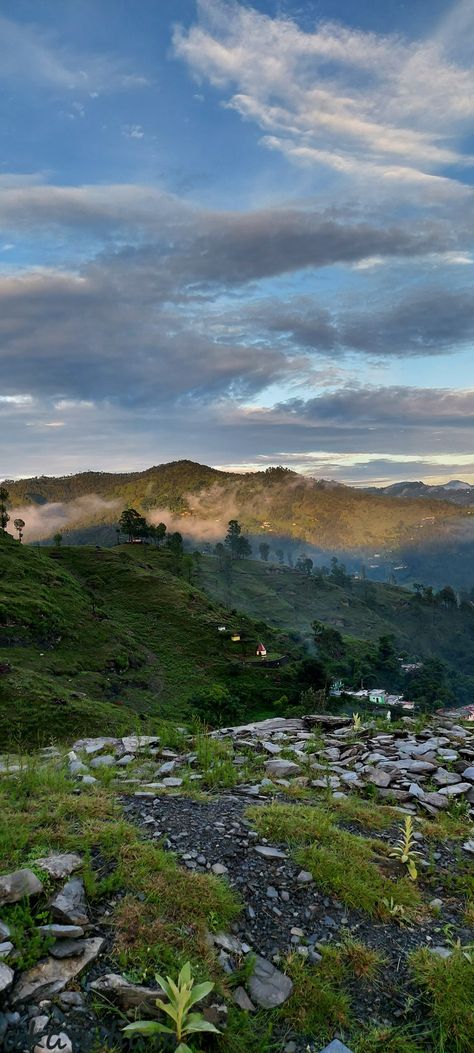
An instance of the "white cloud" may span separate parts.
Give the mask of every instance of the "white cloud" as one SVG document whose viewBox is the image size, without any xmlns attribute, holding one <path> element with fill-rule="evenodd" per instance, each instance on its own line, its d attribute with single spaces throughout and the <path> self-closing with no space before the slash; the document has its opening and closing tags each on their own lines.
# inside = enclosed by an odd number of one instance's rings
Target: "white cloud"
<svg viewBox="0 0 474 1053">
<path fill-rule="evenodd" d="M 185 60 L 198 78 L 230 93 L 225 104 L 258 125 L 265 133 L 262 143 L 299 163 L 328 166 L 344 174 L 375 175 L 394 182 L 414 182 L 441 179 L 430 188 L 443 194 L 447 180 L 436 174 L 446 166 L 472 163 L 472 158 L 464 156 L 455 142 L 474 117 L 474 72 L 463 64 L 461 31 L 451 26 L 449 45 L 445 51 L 442 30 L 433 38 L 413 43 L 394 36 L 383 36 L 327 22 L 317 23 L 312 31 L 305 31 L 286 17 L 272 18 L 242 4 L 211 0 L 198 0 L 198 20 L 190 29 L 176 28 L 174 38 L 175 55 Z M 462 57 L 456 60 L 457 48 Z"/>
</svg>

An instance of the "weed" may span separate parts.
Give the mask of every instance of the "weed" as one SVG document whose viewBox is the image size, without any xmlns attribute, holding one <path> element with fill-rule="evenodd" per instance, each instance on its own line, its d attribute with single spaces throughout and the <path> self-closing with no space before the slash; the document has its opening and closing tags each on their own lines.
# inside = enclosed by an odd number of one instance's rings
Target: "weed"
<svg viewBox="0 0 474 1053">
<path fill-rule="evenodd" d="M 166 980 L 157 973 L 155 978 L 159 986 L 168 999 L 165 1003 L 161 998 L 156 998 L 156 1006 L 174 1022 L 172 1028 L 157 1021 L 136 1021 L 126 1026 L 123 1030 L 127 1033 L 137 1033 L 149 1036 L 162 1033 L 174 1036 L 178 1044 L 176 1053 L 192 1053 L 190 1048 L 183 1040 L 189 1036 L 206 1032 L 219 1034 L 218 1029 L 198 1012 L 191 1013 L 191 1009 L 213 990 L 214 984 L 210 982 L 196 984 L 192 975 L 190 962 L 186 962 L 181 969 L 176 984 L 169 975 Z"/>
<path fill-rule="evenodd" d="M 418 873 L 415 862 L 415 857 L 420 855 L 421 853 L 413 848 L 415 842 L 413 836 L 413 818 L 407 815 L 401 828 L 400 836 L 396 845 L 391 852 L 390 855 L 399 859 L 402 863 L 406 865 L 410 878 L 414 881 L 417 879 Z"/>
</svg>

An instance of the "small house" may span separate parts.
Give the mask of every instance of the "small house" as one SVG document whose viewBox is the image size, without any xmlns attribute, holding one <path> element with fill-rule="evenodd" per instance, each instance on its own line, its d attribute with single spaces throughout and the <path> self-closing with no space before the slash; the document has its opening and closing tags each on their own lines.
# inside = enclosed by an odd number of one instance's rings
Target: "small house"
<svg viewBox="0 0 474 1053">
<path fill-rule="evenodd" d="M 264 644 L 260 642 L 257 647 L 256 650 L 256 654 L 257 656 L 262 658 L 266 657 L 267 653 L 267 652 L 266 648 Z"/>
</svg>

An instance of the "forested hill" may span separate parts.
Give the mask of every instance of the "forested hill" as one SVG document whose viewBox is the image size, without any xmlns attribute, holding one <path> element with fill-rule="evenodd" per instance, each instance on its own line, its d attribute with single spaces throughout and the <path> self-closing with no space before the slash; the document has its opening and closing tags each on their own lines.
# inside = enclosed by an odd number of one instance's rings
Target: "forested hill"
<svg viewBox="0 0 474 1053">
<path fill-rule="evenodd" d="M 67 528 L 85 528 L 95 524 L 115 524 L 122 508 L 131 505 L 152 518 L 161 515 L 166 521 L 174 517 L 173 527 L 199 540 L 219 540 L 225 523 L 232 517 L 239 518 L 245 533 L 297 539 L 326 551 L 351 550 L 370 552 L 379 547 L 386 549 L 409 545 L 421 537 L 424 542 L 440 539 L 468 515 L 451 504 L 433 499 L 396 499 L 381 493 L 371 493 L 325 481 L 308 478 L 283 468 L 244 474 L 220 471 L 188 461 L 179 461 L 136 472 L 116 474 L 91 472 L 59 478 L 42 477 L 6 483 L 12 507 L 21 507 L 26 523 L 25 540 L 29 540 L 29 519 L 35 523 L 36 536 L 47 536 L 49 530 L 38 535 L 37 522 L 46 521 L 51 504 L 58 505 L 50 534 L 61 525 L 61 515 Z"/>
</svg>

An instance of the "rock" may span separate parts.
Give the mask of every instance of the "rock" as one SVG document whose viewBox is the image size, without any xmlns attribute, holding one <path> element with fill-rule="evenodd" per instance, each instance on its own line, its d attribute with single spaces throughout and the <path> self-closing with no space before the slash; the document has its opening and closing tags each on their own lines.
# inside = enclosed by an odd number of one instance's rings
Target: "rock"
<svg viewBox="0 0 474 1053">
<path fill-rule="evenodd" d="M 127 736 L 122 738 L 121 742 L 125 753 L 129 753 L 133 754 L 140 750 L 145 749 L 151 746 L 158 746 L 160 741 L 158 736 L 139 736 L 136 735 L 132 736 Z"/>
<path fill-rule="evenodd" d="M 97 783 L 97 779 L 91 775 L 88 774 L 83 776 L 81 782 L 83 786 L 92 785 L 96 783 Z"/>
<path fill-rule="evenodd" d="M 87 925 L 89 921 L 87 911 L 83 881 L 79 878 L 71 878 L 51 902 L 51 908 L 55 917 L 64 922 L 80 926 Z"/>
<path fill-rule="evenodd" d="M 11 935 L 11 931 L 8 925 L 7 925 L 1 921 L 0 922 L 0 939 L 8 939 Z"/>
<path fill-rule="evenodd" d="M 45 1014 L 42 1015 L 34 1016 L 30 1019 L 29 1028 L 30 1034 L 36 1035 L 40 1034 L 45 1031 L 48 1026 L 49 1022 L 49 1017 Z"/>
<path fill-rule="evenodd" d="M 73 1053 L 73 1047 L 71 1039 L 65 1032 L 62 1031 L 55 1034 L 48 1034 L 41 1037 L 38 1043 L 33 1047 L 33 1053 L 47 1053 L 47 1051 L 56 1050 L 61 1051 L 61 1053 Z"/>
<path fill-rule="evenodd" d="M 437 765 L 427 761 L 405 759 L 394 761 L 393 763 L 394 767 L 399 770 L 417 773 L 430 773 L 436 771 Z"/>
<path fill-rule="evenodd" d="M 110 754 L 106 754 L 93 758 L 90 762 L 90 768 L 110 767 L 115 765 L 116 761 L 114 756 Z"/>
<path fill-rule="evenodd" d="M 97 738 L 79 740 L 73 744 L 72 751 L 82 750 L 89 755 L 100 751 L 106 746 L 118 746 L 121 740 L 108 736 Z"/>
<path fill-rule="evenodd" d="M 439 758 L 446 762 L 453 761 L 457 760 L 459 755 L 457 751 L 450 749 L 439 749 L 437 752 Z"/>
<path fill-rule="evenodd" d="M 443 906 L 443 902 L 442 900 L 438 898 L 434 898 L 429 904 L 430 908 L 434 909 L 435 910 L 441 910 Z"/>
<path fill-rule="evenodd" d="M 296 881 L 300 884 L 309 884 L 313 882 L 313 878 L 311 873 L 302 869 L 297 876 Z"/>
<path fill-rule="evenodd" d="M 103 995 L 110 1001 L 125 1010 L 134 1009 L 142 1007 L 149 1013 L 154 1011 L 157 1016 L 156 1001 L 157 997 L 164 998 L 161 990 L 152 989 L 132 984 L 119 974 L 108 973 L 91 982 L 90 988 L 97 993 Z"/>
<path fill-rule="evenodd" d="M 0 963 L 0 994 L 6 991 L 12 985 L 14 977 L 14 973 L 12 969 L 6 964 Z"/>
<path fill-rule="evenodd" d="M 79 957 L 85 952 L 85 941 L 80 939 L 61 939 L 52 946 L 50 947 L 49 952 L 54 958 L 61 959 L 71 957 Z"/>
<path fill-rule="evenodd" d="M 117 766 L 124 767 L 128 766 L 129 764 L 133 762 L 135 758 L 132 754 L 124 754 L 117 762 Z"/>
<path fill-rule="evenodd" d="M 45 998 L 62 991 L 69 981 L 80 973 L 91 962 L 98 956 L 105 942 L 101 937 L 85 940 L 84 954 L 79 958 L 70 958 L 59 960 L 52 957 L 47 957 L 23 973 L 14 988 L 11 995 L 11 1001 L 14 1005 L 37 998 Z"/>
<path fill-rule="evenodd" d="M 462 779 L 474 782 L 474 766 L 470 766 L 464 770 L 462 774 Z"/>
<path fill-rule="evenodd" d="M 463 849 L 468 852 L 472 854 L 474 854 L 474 839 L 469 839 L 469 840 L 463 843 Z"/>
<path fill-rule="evenodd" d="M 225 865 L 220 863 L 217 863 L 212 865 L 211 869 L 214 874 L 218 876 L 228 874 L 228 869 Z"/>
<path fill-rule="evenodd" d="M 88 769 L 84 763 L 78 759 L 74 759 L 69 761 L 69 768 L 70 774 L 74 776 L 79 775 L 83 773 L 87 773 Z"/>
<path fill-rule="evenodd" d="M 84 936 L 84 929 L 77 925 L 64 925 L 51 923 L 53 924 L 42 925 L 38 927 L 38 931 L 47 936 L 49 935 L 57 940 L 66 939 L 75 939 Z"/>
<path fill-rule="evenodd" d="M 441 792 L 431 792 L 424 795 L 424 804 L 425 802 L 429 805 L 436 808 L 446 808 L 448 804 L 447 798 L 446 796 L 442 796 Z"/>
<path fill-rule="evenodd" d="M 257 845 L 253 848 L 258 854 L 264 858 L 273 859 L 283 859 L 287 858 L 286 853 L 282 850 L 274 846 L 266 845 Z"/>
<path fill-rule="evenodd" d="M 440 789 L 439 793 L 448 797 L 461 795 L 466 793 L 472 788 L 470 783 L 461 782 L 454 785 L 448 785 Z"/>
<path fill-rule="evenodd" d="M 212 939 L 215 945 L 221 948 L 228 953 L 241 955 L 242 951 L 242 946 L 241 942 L 237 937 L 224 933 L 220 933 L 216 934 L 212 934 Z"/>
<path fill-rule="evenodd" d="M 371 782 L 376 786 L 385 788 L 389 786 L 391 781 L 393 778 L 395 773 L 390 771 L 385 771 L 379 768 L 378 769 L 371 767 L 366 767 L 364 774 L 366 775 L 370 782 Z"/>
<path fill-rule="evenodd" d="M 256 956 L 253 974 L 247 981 L 251 999 L 261 1007 L 267 1009 L 274 1008 L 284 1003 L 291 995 L 293 988 L 293 984 L 291 980 L 276 968 L 267 960 L 259 956 Z"/>
<path fill-rule="evenodd" d="M 0 959 L 6 958 L 14 949 L 14 944 L 9 941 L 5 941 L 7 942 L 0 943 Z"/>
<path fill-rule="evenodd" d="M 167 777 L 162 780 L 164 786 L 170 788 L 177 788 L 181 786 L 183 782 L 183 778 L 173 777 Z"/>
<path fill-rule="evenodd" d="M 296 775 L 300 774 L 300 768 L 298 765 L 291 761 L 283 759 L 272 759 L 266 763 L 265 767 L 267 774 L 276 778 L 284 778 L 287 776 Z"/>
<path fill-rule="evenodd" d="M 429 949 L 432 954 L 434 954 L 443 959 L 446 959 L 452 956 L 452 951 L 450 948 L 442 946 L 437 946 L 435 947 L 430 947 Z"/>
<path fill-rule="evenodd" d="M 409 795 L 416 798 L 421 799 L 425 799 L 425 794 L 421 787 L 416 783 L 411 783 L 409 787 Z"/>
<path fill-rule="evenodd" d="M 278 755 L 281 751 L 282 747 L 273 742 L 267 741 L 263 741 L 261 744 L 262 748 L 272 755 Z"/>
<path fill-rule="evenodd" d="M 334 1039 L 319 1052 L 322 1053 L 351 1053 L 353 1052 L 338 1039 Z"/>
<path fill-rule="evenodd" d="M 453 785 L 462 782 L 461 776 L 456 773 L 452 772 L 440 767 L 433 777 L 434 780 L 438 785 L 443 787 L 449 785 Z"/>
<path fill-rule="evenodd" d="M 256 1008 L 243 987 L 239 985 L 233 993 L 233 999 L 236 1005 L 242 1010 L 248 1012 L 255 1012 Z"/>
<path fill-rule="evenodd" d="M 74 991 L 66 991 L 60 995 L 58 1000 L 64 1008 L 75 1007 L 82 1007 L 84 1003 L 84 997 L 80 992 Z"/>
<path fill-rule="evenodd" d="M 55 879 L 66 877 L 81 866 L 83 861 L 81 857 L 72 853 L 67 853 L 63 854 L 53 854 L 47 857 L 43 857 L 35 860 L 35 864 Z"/>
<path fill-rule="evenodd" d="M 0 877 L 0 906 L 10 903 L 16 902 L 27 896 L 37 895 L 43 891 L 43 884 L 35 874 L 29 869 L 22 869 Z"/>
</svg>

